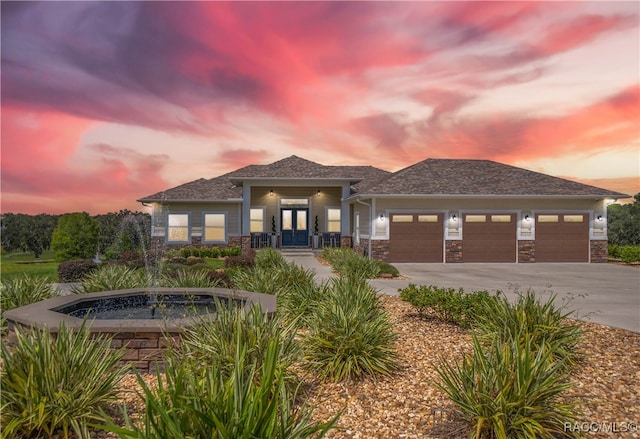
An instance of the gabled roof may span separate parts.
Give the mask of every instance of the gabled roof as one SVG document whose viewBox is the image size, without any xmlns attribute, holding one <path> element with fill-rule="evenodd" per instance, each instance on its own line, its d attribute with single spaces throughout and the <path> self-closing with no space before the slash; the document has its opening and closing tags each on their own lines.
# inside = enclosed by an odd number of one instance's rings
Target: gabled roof
<svg viewBox="0 0 640 439">
<path fill-rule="evenodd" d="M 156 202 L 179 201 L 226 201 L 230 199 L 236 199 L 238 200 L 242 198 L 242 188 L 236 187 L 231 183 L 226 175 L 210 179 L 199 179 L 182 185 L 136 200 L 140 202 Z"/>
<path fill-rule="evenodd" d="M 487 160 L 435 159 L 427 159 L 396 172 L 381 180 L 369 183 L 360 187 L 357 195 L 442 195 L 465 196 L 591 196 L 598 198 L 626 198 L 628 195 L 524 169 Z"/>
<path fill-rule="evenodd" d="M 378 179 L 391 173 L 371 166 L 328 166 L 319 164 L 294 155 L 267 165 L 251 165 L 240 169 L 229 174 L 232 181 L 237 182 L 250 179 L 322 179 L 347 180 L 354 184 L 363 180 L 373 178 Z"/>
<path fill-rule="evenodd" d="M 267 165 L 250 165 L 212 179 L 200 179 L 139 199 L 140 202 L 191 201 L 218 201 L 239 200 L 242 196 L 242 182 L 246 180 L 261 179 L 319 179 L 342 180 L 347 181 L 356 188 L 366 182 L 379 180 L 391 173 L 371 166 L 325 166 L 294 155 Z"/>
</svg>

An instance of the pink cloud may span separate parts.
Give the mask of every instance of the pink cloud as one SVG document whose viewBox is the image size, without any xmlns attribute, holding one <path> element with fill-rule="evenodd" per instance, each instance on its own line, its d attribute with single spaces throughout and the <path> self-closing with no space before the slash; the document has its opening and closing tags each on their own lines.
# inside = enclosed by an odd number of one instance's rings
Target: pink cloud
<svg viewBox="0 0 640 439">
<path fill-rule="evenodd" d="M 59 113 L 40 113 L 5 107 L 2 114 L 2 159 L 1 168 L 2 190 L 2 212 L 38 213 L 42 212 L 59 213 L 68 211 L 70 206 L 75 206 L 73 210 L 84 210 L 99 214 L 105 205 L 117 210 L 122 206 L 135 206 L 135 199 L 147 192 L 166 187 L 167 183 L 160 175 L 168 157 L 163 155 L 139 153 L 132 149 L 118 148 L 107 145 L 94 145 L 87 148 L 89 152 L 88 159 L 79 166 L 74 163 L 75 157 L 82 148 L 80 139 L 95 123 Z"/>
</svg>

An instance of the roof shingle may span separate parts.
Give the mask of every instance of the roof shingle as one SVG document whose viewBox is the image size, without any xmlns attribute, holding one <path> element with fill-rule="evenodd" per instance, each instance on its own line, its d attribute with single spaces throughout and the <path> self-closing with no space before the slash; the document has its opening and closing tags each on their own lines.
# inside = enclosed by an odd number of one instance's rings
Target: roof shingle
<svg viewBox="0 0 640 439">
<path fill-rule="evenodd" d="M 628 195 L 524 169 L 487 160 L 435 159 L 427 159 L 391 174 L 385 179 L 367 184 L 360 188 L 359 194 L 382 195 L 439 195 L 528 196 L 589 196 L 613 198 L 624 198 Z"/>
</svg>

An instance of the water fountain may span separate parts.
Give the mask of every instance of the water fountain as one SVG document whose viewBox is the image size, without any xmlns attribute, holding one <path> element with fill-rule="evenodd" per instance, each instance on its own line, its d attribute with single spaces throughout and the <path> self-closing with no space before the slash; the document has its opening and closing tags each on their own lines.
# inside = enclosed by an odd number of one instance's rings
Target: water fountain
<svg viewBox="0 0 640 439">
<path fill-rule="evenodd" d="M 272 295 L 222 288 L 169 288 L 157 287 L 160 269 L 152 264 L 148 250 L 143 248 L 148 287 L 142 288 L 60 296 L 4 312 L 9 328 L 20 326 L 41 328 L 46 327 L 53 333 L 57 333 L 61 325 L 73 329 L 79 329 L 86 321 L 91 334 L 102 334 L 112 337 L 112 348 L 126 347 L 123 360 L 132 364 L 140 371 L 151 371 L 156 362 L 162 359 L 162 355 L 168 345 L 178 342 L 183 329 L 209 315 L 215 318 L 216 306 L 229 305 L 250 308 L 258 304 L 266 314 L 274 314 L 276 310 L 276 298 Z"/>
</svg>

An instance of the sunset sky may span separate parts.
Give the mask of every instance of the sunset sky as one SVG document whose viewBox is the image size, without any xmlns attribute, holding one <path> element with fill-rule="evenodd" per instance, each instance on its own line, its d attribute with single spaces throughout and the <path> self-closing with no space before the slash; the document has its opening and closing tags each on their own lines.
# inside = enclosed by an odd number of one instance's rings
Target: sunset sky
<svg viewBox="0 0 640 439">
<path fill-rule="evenodd" d="M 267 164 L 294 154 L 327 165 L 373 165 L 391 172 L 427 158 L 476 158 L 493 160 L 629 194 L 640 192 L 640 15 L 638 2 L 238 2 L 1 2 L 1 211 L 32 214 L 83 211 L 96 214 L 126 209 L 145 210 L 135 199 L 199 178 L 211 178 L 249 164 Z"/>
</svg>

